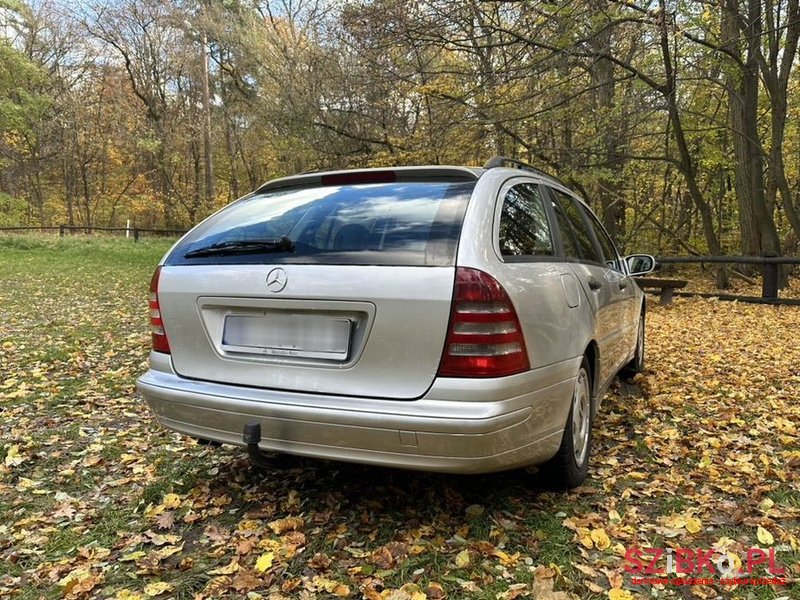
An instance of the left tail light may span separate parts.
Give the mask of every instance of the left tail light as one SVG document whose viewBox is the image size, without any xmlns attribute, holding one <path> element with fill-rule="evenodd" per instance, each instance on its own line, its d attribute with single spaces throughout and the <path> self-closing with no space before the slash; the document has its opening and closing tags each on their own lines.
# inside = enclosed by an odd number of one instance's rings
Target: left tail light
<svg viewBox="0 0 800 600">
<path fill-rule="evenodd" d="M 458 267 L 456 271 L 455 287 L 448 334 L 438 374 L 443 377 L 502 377 L 526 371 L 530 368 L 522 327 L 511 299 L 498 281 L 486 273 L 472 268 Z"/>
<path fill-rule="evenodd" d="M 164 327 L 159 303 L 158 290 L 161 270 L 161 266 L 158 266 L 153 274 L 150 285 L 149 303 L 150 317 L 150 327 L 152 335 L 152 347 L 153 351 L 169 354 L 171 353 L 169 342 Z"/>
</svg>

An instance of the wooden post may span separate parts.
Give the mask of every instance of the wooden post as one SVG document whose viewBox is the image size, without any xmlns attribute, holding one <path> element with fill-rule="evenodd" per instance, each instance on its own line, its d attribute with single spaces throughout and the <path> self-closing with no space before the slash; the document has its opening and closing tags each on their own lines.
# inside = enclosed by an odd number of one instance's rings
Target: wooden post
<svg viewBox="0 0 800 600">
<path fill-rule="evenodd" d="M 779 265 L 776 263 L 764 263 L 762 270 L 762 298 L 778 298 L 779 270 Z M 768 258 L 776 257 L 777 255 L 773 253 L 764 256 Z"/>
<path fill-rule="evenodd" d="M 139 238 L 139 228 L 137 227 L 133 229 L 133 232 L 134 242 L 138 242 Z"/>
<path fill-rule="evenodd" d="M 64 237 L 65 235 L 65 226 L 64 224 L 60 224 L 59 227 L 59 235 L 60 237 Z"/>
</svg>

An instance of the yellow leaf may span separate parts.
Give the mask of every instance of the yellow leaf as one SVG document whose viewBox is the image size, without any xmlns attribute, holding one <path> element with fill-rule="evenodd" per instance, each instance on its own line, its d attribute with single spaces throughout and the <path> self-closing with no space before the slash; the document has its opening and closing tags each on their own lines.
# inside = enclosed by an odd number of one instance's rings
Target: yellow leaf
<svg viewBox="0 0 800 600">
<path fill-rule="evenodd" d="M 772 534 L 767 530 L 760 526 L 757 529 L 757 537 L 760 543 L 767 545 L 772 545 L 774 542 L 774 538 Z"/>
<path fill-rule="evenodd" d="M 122 556 L 118 559 L 122 562 L 128 562 L 135 561 L 145 556 L 147 552 L 141 551 L 136 551 L 129 553 Z"/>
<path fill-rule="evenodd" d="M 166 546 L 162 548 L 155 552 L 155 555 L 161 560 L 178 553 L 182 551 L 184 546 L 182 543 L 181 545 L 177 546 Z"/>
<path fill-rule="evenodd" d="M 154 597 L 159 595 L 173 590 L 174 586 L 166 582 L 155 582 L 146 585 L 144 589 L 145 594 L 151 597 Z"/>
<path fill-rule="evenodd" d="M 577 527 L 577 533 L 579 541 L 584 547 L 591 549 L 594 544 L 592 539 L 590 533 L 589 529 L 584 527 Z"/>
<path fill-rule="evenodd" d="M 274 552 L 267 552 L 259 557 L 256 562 L 255 568 L 258 572 L 262 573 L 270 569 L 273 563 L 274 556 Z"/>
<path fill-rule="evenodd" d="M 162 505 L 169 509 L 174 509 L 179 507 L 181 502 L 180 498 L 177 494 L 171 493 L 167 493 L 164 497 Z"/>
<path fill-rule="evenodd" d="M 519 560 L 520 556 L 520 552 L 516 552 L 510 556 L 504 551 L 497 549 L 492 552 L 495 557 L 499 558 L 500 562 L 503 566 L 512 566 L 516 565 Z"/>
<path fill-rule="evenodd" d="M 692 517 L 687 517 L 685 523 L 685 529 L 691 533 L 695 533 L 699 532 L 702 528 L 702 524 L 700 520 L 696 518 Z"/>
<path fill-rule="evenodd" d="M 664 521 L 665 526 L 671 528 L 676 529 L 685 528 L 685 517 L 682 515 L 672 515 L 665 518 Z"/>
<path fill-rule="evenodd" d="M 16 444 L 9 446 L 5 457 L 4 462 L 6 466 L 15 466 L 20 464 L 26 459 L 19 453 L 19 446 Z"/>
<path fill-rule="evenodd" d="M 609 538 L 604 529 L 596 529 L 591 532 L 590 537 L 597 549 L 602 550 L 608 549 L 611 545 L 611 542 Z"/>
<path fill-rule="evenodd" d="M 507 562 L 510 558 L 508 554 L 501 550 L 497 549 L 496 549 L 491 553 L 495 556 L 498 557 L 501 561 L 505 561 Z"/>
<path fill-rule="evenodd" d="M 83 579 L 90 577 L 90 573 L 84 568 L 79 568 L 69 573 L 58 581 L 58 585 L 63 587 L 68 588 L 74 587 L 74 584 Z"/>
<path fill-rule="evenodd" d="M 212 575 L 229 575 L 235 573 L 239 568 L 238 559 L 234 558 L 228 565 L 207 572 Z"/>
<path fill-rule="evenodd" d="M 467 567 L 470 563 L 470 556 L 468 550 L 464 549 L 457 554 L 455 560 L 455 564 L 457 568 L 463 568 Z"/>
<path fill-rule="evenodd" d="M 138 592 L 127 590 L 122 590 L 118 591 L 114 597 L 115 600 L 144 600 L 144 596 Z"/>
<path fill-rule="evenodd" d="M 612 589 L 608 591 L 608 596 L 610 600 L 634 600 L 633 596 L 630 591 L 619 589 Z"/>
</svg>

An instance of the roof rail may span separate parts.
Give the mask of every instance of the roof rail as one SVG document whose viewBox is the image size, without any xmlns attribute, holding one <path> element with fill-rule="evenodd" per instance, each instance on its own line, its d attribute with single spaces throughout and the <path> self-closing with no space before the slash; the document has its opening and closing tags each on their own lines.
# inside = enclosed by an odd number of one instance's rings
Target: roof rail
<svg viewBox="0 0 800 600">
<path fill-rule="evenodd" d="M 516 159 L 500 156 L 495 156 L 486 161 L 482 168 L 487 169 L 501 167 L 508 167 L 527 171 L 550 178 L 567 187 L 569 187 L 557 177 L 543 170 L 533 166 L 525 162 Z"/>
</svg>

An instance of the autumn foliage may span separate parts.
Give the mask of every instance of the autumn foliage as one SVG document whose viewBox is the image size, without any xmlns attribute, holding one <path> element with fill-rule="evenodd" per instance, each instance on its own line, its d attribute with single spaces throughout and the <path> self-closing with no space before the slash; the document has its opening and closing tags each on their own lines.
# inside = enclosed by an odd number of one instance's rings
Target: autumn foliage
<svg viewBox="0 0 800 600">
<path fill-rule="evenodd" d="M 525 160 L 561 177 L 589 201 L 616 242 L 628 252 L 723 254 L 795 254 L 800 238 L 800 130 L 797 119 L 800 6 L 793 0 L 701 2 L 590 0 L 543 2 L 420 0 L 304 0 L 244 1 L 116 0 L 112 2 L 4 0 L 0 12 L 0 225 L 123 226 L 185 228 L 272 178 L 313 170 L 418 164 L 462 164 L 479 166 L 496 153 Z"/>
<path fill-rule="evenodd" d="M 666 308 L 648 300 L 648 369 L 635 382 L 611 389 L 599 411 L 589 482 L 566 495 L 541 489 L 535 474 L 519 472 L 474 477 L 433 475 L 303 459 L 279 458 L 268 474 L 254 473 L 240 448 L 210 448 L 161 428 L 133 389 L 134 378 L 144 369 L 148 346 L 146 298 L 149 270 L 167 246 L 162 242 L 1 239 L 0 273 L 0 598 L 352 598 L 412 600 L 451 598 L 536 599 L 687 597 L 792 597 L 800 570 L 800 496 L 797 474 L 800 463 L 800 349 L 795 338 L 800 326 L 800 310 L 683 298 Z M 636 586 L 624 568 L 626 550 L 633 547 L 708 548 L 742 557 L 751 546 L 774 550 L 788 584 L 776 587 Z"/>
</svg>

